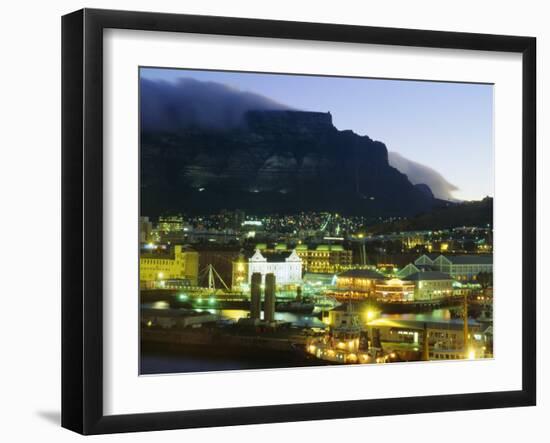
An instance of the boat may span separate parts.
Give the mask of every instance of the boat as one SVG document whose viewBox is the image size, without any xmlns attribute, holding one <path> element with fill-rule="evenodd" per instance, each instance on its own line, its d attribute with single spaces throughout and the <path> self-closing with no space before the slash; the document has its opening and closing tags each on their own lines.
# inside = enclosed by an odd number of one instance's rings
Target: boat
<svg viewBox="0 0 550 443">
<path fill-rule="evenodd" d="M 339 324 L 331 328 L 328 333 L 320 337 L 313 338 L 306 343 L 306 352 L 321 360 L 338 364 L 378 363 L 387 362 L 380 348 L 373 348 L 369 349 L 367 335 L 361 324 L 359 314 L 354 311 L 351 304 L 348 304 L 345 314 L 341 319 Z"/>
<path fill-rule="evenodd" d="M 370 363 L 374 362 L 366 347 L 362 345 L 361 331 L 352 331 L 348 329 L 344 330 L 337 327 L 324 337 L 311 339 L 306 346 L 306 351 L 318 359 L 332 363 L 343 364 Z"/>
</svg>

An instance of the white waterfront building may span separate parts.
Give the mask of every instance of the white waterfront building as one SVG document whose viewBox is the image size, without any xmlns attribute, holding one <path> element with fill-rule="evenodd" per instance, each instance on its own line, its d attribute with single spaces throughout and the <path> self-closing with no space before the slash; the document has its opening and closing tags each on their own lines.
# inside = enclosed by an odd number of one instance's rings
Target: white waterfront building
<svg viewBox="0 0 550 443">
<path fill-rule="evenodd" d="M 262 276 L 262 283 L 265 283 L 265 275 L 269 273 L 275 274 L 276 282 L 277 286 L 300 284 L 302 279 L 302 260 L 297 254 L 294 249 L 287 258 L 278 254 L 269 254 L 267 258 L 262 255 L 258 248 L 255 252 L 248 260 L 248 283 L 250 284 L 252 273 L 260 273 Z"/>
</svg>

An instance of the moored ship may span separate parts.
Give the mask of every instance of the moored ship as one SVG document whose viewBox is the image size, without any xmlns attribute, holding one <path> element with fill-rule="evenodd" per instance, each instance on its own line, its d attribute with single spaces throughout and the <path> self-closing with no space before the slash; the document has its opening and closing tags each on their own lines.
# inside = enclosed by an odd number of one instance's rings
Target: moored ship
<svg viewBox="0 0 550 443">
<path fill-rule="evenodd" d="M 328 333 L 320 337 L 316 337 L 309 340 L 306 345 L 306 352 L 314 356 L 318 359 L 338 364 L 351 364 L 384 363 L 391 357 L 384 354 L 379 343 L 372 342 L 370 348 L 366 330 L 364 330 L 361 324 L 359 315 L 354 311 L 351 304 L 348 304 L 345 309 L 339 313 L 337 324 L 330 329 Z"/>
</svg>

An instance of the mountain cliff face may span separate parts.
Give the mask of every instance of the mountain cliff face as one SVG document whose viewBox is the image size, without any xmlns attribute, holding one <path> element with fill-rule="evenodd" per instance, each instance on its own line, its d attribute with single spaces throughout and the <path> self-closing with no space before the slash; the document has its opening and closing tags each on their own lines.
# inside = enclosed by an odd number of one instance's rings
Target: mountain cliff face
<svg viewBox="0 0 550 443">
<path fill-rule="evenodd" d="M 242 124 L 228 129 L 216 129 L 191 126 L 176 134 L 145 130 L 141 133 L 141 210 L 143 215 L 153 215 L 173 211 L 201 213 L 215 213 L 222 209 L 242 209 L 249 213 L 290 213 L 302 211 L 330 211 L 367 216 L 410 215 L 431 209 L 437 202 L 431 193 L 420 187 L 413 186 L 405 175 L 389 165 L 387 149 L 383 143 L 356 134 L 351 131 L 340 131 L 333 127 L 331 113 L 323 113 L 279 110 L 245 112 Z"/>
</svg>

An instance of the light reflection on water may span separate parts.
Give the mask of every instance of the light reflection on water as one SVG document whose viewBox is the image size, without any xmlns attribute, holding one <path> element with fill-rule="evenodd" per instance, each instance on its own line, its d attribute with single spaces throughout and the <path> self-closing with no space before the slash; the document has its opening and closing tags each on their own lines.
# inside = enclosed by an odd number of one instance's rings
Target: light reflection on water
<svg viewBox="0 0 550 443">
<path fill-rule="evenodd" d="M 302 314 L 283 312 L 275 312 L 275 320 L 287 322 L 300 326 L 311 327 L 325 327 L 325 324 L 316 317 Z M 233 320 L 237 320 L 240 318 L 247 318 L 250 312 L 245 310 L 221 309 L 223 310 L 214 310 L 214 312 Z"/>
<path fill-rule="evenodd" d="M 146 308 L 159 309 L 167 309 L 170 307 L 168 302 L 164 301 L 157 301 L 155 302 L 142 304 L 142 306 Z"/>
<path fill-rule="evenodd" d="M 378 317 L 396 320 L 436 321 L 438 322 L 445 321 L 453 322 L 449 309 L 436 309 L 430 312 L 416 313 L 386 314 L 381 313 Z M 279 312 L 275 312 L 275 320 L 280 321 L 289 322 L 295 325 L 305 327 L 325 327 L 325 325 L 318 317 L 299 313 Z M 198 312 L 208 312 L 220 315 L 228 319 L 236 321 L 241 318 L 246 318 L 250 315 L 248 310 L 234 309 L 193 309 Z M 170 309 L 169 303 L 165 301 L 157 301 L 150 303 L 144 303 L 142 306 L 146 308 L 161 309 Z"/>
<path fill-rule="evenodd" d="M 275 312 L 275 320 L 280 321 L 288 322 L 301 327 L 315 327 L 324 328 L 326 325 L 318 318 L 314 316 L 304 314 L 283 312 Z M 197 312 L 207 312 L 220 315 L 228 319 L 236 321 L 241 318 L 246 318 L 250 315 L 248 310 L 232 309 L 199 309 L 193 309 Z M 154 302 L 141 304 L 144 308 L 161 309 L 169 309 L 170 307 L 169 303 L 165 301 L 158 301 Z"/>
</svg>

